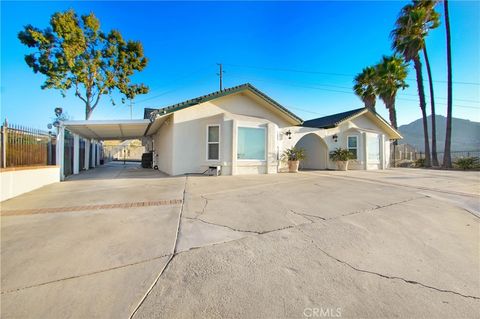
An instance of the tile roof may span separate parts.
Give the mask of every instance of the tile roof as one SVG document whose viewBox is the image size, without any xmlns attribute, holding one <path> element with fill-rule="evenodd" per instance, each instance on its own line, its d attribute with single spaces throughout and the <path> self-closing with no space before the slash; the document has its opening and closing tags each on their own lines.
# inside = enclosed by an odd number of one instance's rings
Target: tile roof
<svg viewBox="0 0 480 319">
<path fill-rule="evenodd" d="M 244 84 L 218 91 L 205 95 L 191 99 L 159 109 L 155 109 L 147 108 L 144 111 L 144 118 L 147 119 L 153 114 L 157 114 L 161 115 L 170 113 L 186 108 L 202 103 L 221 97 L 240 92 L 247 90 L 252 92 L 272 105 L 290 117 L 301 123 L 304 121 L 286 108 L 262 92 L 249 83 Z"/>
<path fill-rule="evenodd" d="M 364 107 L 348 111 L 327 116 L 319 118 L 308 120 L 304 122 L 301 126 L 305 127 L 320 128 L 330 128 L 335 127 L 339 124 L 345 120 L 354 116 L 364 111 L 365 109 Z"/>
</svg>

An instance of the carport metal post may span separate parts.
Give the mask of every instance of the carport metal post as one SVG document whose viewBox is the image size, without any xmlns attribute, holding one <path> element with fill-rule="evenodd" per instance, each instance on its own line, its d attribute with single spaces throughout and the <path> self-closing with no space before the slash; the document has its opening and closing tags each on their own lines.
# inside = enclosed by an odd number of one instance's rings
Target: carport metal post
<svg viewBox="0 0 480 319">
<path fill-rule="evenodd" d="M 95 168 L 96 164 L 96 144 L 94 140 L 91 141 L 92 147 L 92 152 L 91 156 L 92 160 L 91 162 L 92 164 L 92 168 Z"/>
<path fill-rule="evenodd" d="M 85 155 L 84 168 L 85 170 L 89 170 L 90 166 L 90 160 L 89 162 L 90 154 L 90 140 L 86 139 L 85 140 Z"/>
<path fill-rule="evenodd" d="M 73 158 L 73 174 L 79 174 L 79 163 L 80 151 L 79 153 L 80 147 L 80 142 L 78 133 L 73 135 L 74 139 L 74 143 Z"/>
<path fill-rule="evenodd" d="M 64 180 L 65 179 L 64 170 L 64 142 L 65 128 L 61 122 L 59 126 L 58 125 L 58 130 L 56 146 L 56 162 L 57 164 L 60 168 L 60 180 Z"/>
<path fill-rule="evenodd" d="M 97 163 L 97 166 L 100 166 L 100 162 L 101 150 L 101 144 L 99 143 L 97 143 L 97 155 L 96 159 Z"/>
</svg>

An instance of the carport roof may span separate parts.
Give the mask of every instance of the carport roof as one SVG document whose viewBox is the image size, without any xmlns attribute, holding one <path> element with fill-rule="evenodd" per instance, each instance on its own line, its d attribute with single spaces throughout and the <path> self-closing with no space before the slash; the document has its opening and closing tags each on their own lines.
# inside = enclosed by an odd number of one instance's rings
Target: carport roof
<svg viewBox="0 0 480 319">
<path fill-rule="evenodd" d="M 62 123 L 64 127 L 73 133 L 75 133 L 85 138 L 100 140 L 119 140 L 139 138 L 143 137 L 150 122 L 149 120 L 145 120 L 106 120 L 94 121 L 90 120 L 82 121 L 66 121 Z"/>
</svg>

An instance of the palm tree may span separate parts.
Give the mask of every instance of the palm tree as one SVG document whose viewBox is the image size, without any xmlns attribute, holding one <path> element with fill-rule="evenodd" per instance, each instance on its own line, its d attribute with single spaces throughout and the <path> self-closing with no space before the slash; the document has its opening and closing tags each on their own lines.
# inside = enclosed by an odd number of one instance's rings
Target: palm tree
<svg viewBox="0 0 480 319">
<path fill-rule="evenodd" d="M 447 79 L 448 83 L 447 94 L 447 110 L 446 131 L 445 146 L 444 151 L 443 168 L 452 168 L 451 155 L 451 145 L 452 123 L 452 73 L 451 50 L 450 25 L 449 21 L 448 2 L 447 0 L 444 0 L 444 11 L 446 31 L 447 57 Z"/>
<path fill-rule="evenodd" d="M 428 56 L 427 51 L 426 43 L 424 41 L 423 49 L 423 53 L 429 81 L 430 100 L 431 108 L 431 125 L 432 139 L 431 146 L 432 144 L 431 153 L 432 166 L 439 166 L 439 163 L 437 153 L 436 128 L 436 118 L 435 105 L 434 94 L 433 81 L 431 69 Z M 434 8 L 438 1 L 436 0 L 413 0 L 415 7 L 421 7 L 425 8 L 427 14 L 423 22 L 425 31 L 428 32 L 428 31 L 438 27 L 440 24 L 440 14 L 436 12 Z"/>
<path fill-rule="evenodd" d="M 399 89 L 404 89 L 408 86 L 405 81 L 407 74 L 407 65 L 403 59 L 403 58 L 397 55 L 391 56 L 383 56 L 381 62 L 376 65 L 377 80 L 375 85 L 378 96 L 384 103 L 389 112 L 390 124 L 396 129 L 398 128 L 397 124 L 395 104 L 396 96 Z"/>
<path fill-rule="evenodd" d="M 393 40 L 392 47 L 396 52 L 401 53 L 404 57 L 405 61 L 413 61 L 416 74 L 417 85 L 423 122 L 425 150 L 425 167 L 431 167 L 430 146 L 428 135 L 428 123 L 426 111 L 426 105 L 423 81 L 422 66 L 419 55 L 419 51 L 423 50 L 426 35 L 429 32 L 424 29 L 424 22 L 427 18 L 427 9 L 409 4 L 403 8 L 395 24 L 395 29 L 390 33 Z"/>
<path fill-rule="evenodd" d="M 362 72 L 356 75 L 354 81 L 355 83 L 353 88 L 355 93 L 364 103 L 366 108 L 369 108 L 375 111 L 376 97 L 376 89 L 375 84 L 377 80 L 377 73 L 375 67 L 367 67 L 362 70 Z"/>
</svg>

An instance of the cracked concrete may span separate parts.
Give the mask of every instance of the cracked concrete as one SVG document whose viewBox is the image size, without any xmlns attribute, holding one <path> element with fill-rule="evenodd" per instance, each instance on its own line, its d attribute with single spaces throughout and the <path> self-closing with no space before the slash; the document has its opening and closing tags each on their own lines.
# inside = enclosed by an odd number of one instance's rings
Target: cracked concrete
<svg viewBox="0 0 480 319">
<path fill-rule="evenodd" d="M 51 207 L 52 199 L 60 193 L 66 206 L 86 202 L 91 194 L 94 205 L 107 205 L 130 200 L 165 200 L 183 197 L 182 204 L 171 207 L 147 207 L 131 209 L 2 217 L 2 318 L 102 318 L 106 317 L 161 318 L 182 317 L 303 318 L 305 308 L 339 308 L 344 318 L 448 317 L 463 318 L 476 317 L 480 308 L 480 281 L 474 270 L 480 268 L 479 218 L 467 212 L 474 207 L 479 174 L 474 173 L 466 179 L 461 173 L 412 170 L 392 170 L 380 172 L 314 172 L 255 176 L 159 178 L 135 167 L 120 167 L 109 164 L 105 167 L 3 203 L 2 209 L 41 207 Z"/>
</svg>

